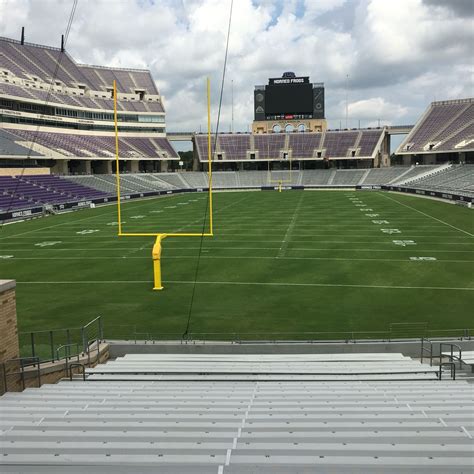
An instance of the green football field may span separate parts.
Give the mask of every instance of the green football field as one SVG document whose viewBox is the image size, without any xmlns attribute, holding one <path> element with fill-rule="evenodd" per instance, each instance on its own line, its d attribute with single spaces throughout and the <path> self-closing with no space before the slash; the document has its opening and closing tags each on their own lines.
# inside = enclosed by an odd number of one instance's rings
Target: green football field
<svg viewBox="0 0 474 474">
<path fill-rule="evenodd" d="M 389 329 L 391 323 L 426 322 L 430 330 L 474 328 L 474 211 L 439 201 L 383 192 L 343 191 L 285 191 L 279 192 L 226 192 L 214 194 L 214 238 L 204 238 L 199 260 L 200 238 L 168 238 L 163 242 L 162 268 L 165 290 L 152 291 L 152 237 L 117 237 L 116 207 L 107 206 L 4 226 L 0 232 L 0 276 L 17 280 L 17 306 L 20 331 L 78 327 L 97 316 L 103 316 L 106 337 L 128 338 L 139 332 L 144 337 L 179 339 L 186 330 L 192 338 L 221 339 L 237 338 L 248 339 L 345 339 L 350 331 L 376 337 Z M 205 193 L 191 193 L 123 203 L 124 232 L 202 232 L 207 198 Z M 194 289 L 194 299 L 191 312 L 189 303 Z"/>
</svg>

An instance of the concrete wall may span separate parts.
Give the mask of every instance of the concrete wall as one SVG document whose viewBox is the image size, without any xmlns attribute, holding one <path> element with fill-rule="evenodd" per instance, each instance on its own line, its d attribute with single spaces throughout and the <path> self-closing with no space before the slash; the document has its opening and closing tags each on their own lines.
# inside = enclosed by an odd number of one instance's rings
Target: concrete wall
<svg viewBox="0 0 474 474">
<path fill-rule="evenodd" d="M 17 325 L 16 304 L 16 296 L 15 292 L 16 284 L 15 280 L 0 280 L 0 363 L 1 367 L 0 388 L 0 393 L 6 392 L 5 380 L 14 387 L 18 387 L 19 380 L 17 362 L 6 362 L 19 357 L 19 346 Z"/>
<path fill-rule="evenodd" d="M 16 297 L 15 292 L 16 282 L 13 280 L 0 280 L 0 363 L 10 359 L 19 357 L 19 348 L 17 324 L 16 305 Z"/>
<path fill-rule="evenodd" d="M 17 176 L 40 175 L 50 175 L 50 168 L 0 168 L 0 176 Z"/>
<path fill-rule="evenodd" d="M 55 164 L 51 167 L 51 172 L 54 174 L 64 175 L 68 175 L 69 174 L 68 167 L 68 160 L 56 160 Z"/>
</svg>

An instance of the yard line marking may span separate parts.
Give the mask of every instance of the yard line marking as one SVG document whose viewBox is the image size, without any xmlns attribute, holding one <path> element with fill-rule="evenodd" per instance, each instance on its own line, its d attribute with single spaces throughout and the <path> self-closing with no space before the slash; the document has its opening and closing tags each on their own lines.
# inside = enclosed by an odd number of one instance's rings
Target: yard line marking
<svg viewBox="0 0 474 474">
<path fill-rule="evenodd" d="M 4 236 L 0 237 L 0 240 L 2 240 L 19 236 L 36 232 L 43 230 L 65 225 L 71 223 L 69 222 L 65 222 L 63 223 L 56 224 L 49 226 L 43 227 L 29 231 L 24 232 L 17 234 L 12 234 L 8 236 Z M 103 213 L 99 215 L 97 215 L 75 220 L 74 222 L 77 222 L 95 218 L 100 217 L 107 213 Z M 107 209 L 108 212 L 111 209 Z"/>
<path fill-rule="evenodd" d="M 410 209 L 425 216 L 452 228 L 458 231 L 466 234 L 474 238 L 474 234 L 454 226 L 442 220 L 428 214 L 413 207 L 400 202 L 384 194 L 378 194 L 381 196 L 394 202 L 395 202 L 400 205 Z"/>
<path fill-rule="evenodd" d="M 378 258 L 353 258 L 331 257 L 293 257 L 285 256 L 281 257 L 275 256 L 222 256 L 202 255 L 201 259 L 248 259 L 285 260 L 297 260 L 342 261 L 375 261 L 398 262 L 410 263 L 410 261 L 427 261 L 441 263 L 466 263 L 473 264 L 474 260 L 439 260 L 434 257 L 409 257 L 409 260 L 405 259 Z M 14 260 L 103 260 L 126 259 L 140 259 L 149 260 L 148 256 L 133 256 L 129 255 L 123 256 L 98 256 L 92 257 L 84 256 L 62 257 L 24 257 L 2 256 L 0 254 L 0 259 L 5 258 L 14 258 Z M 199 255 L 181 255 L 179 256 L 163 256 L 162 259 L 196 259 Z M 136 251 L 129 254 L 135 253 Z"/>
<path fill-rule="evenodd" d="M 40 247 L 44 247 L 53 246 L 62 243 L 62 241 L 44 241 L 46 242 L 42 242 L 34 244 L 36 246 Z"/>
<path fill-rule="evenodd" d="M 229 281 L 203 281 L 181 280 L 165 280 L 164 283 L 175 284 L 182 284 L 221 285 L 244 286 L 273 286 L 280 287 L 284 286 L 305 287 L 338 287 L 361 288 L 417 290 L 436 290 L 459 291 L 474 291 L 474 287 L 445 287 L 423 286 L 405 286 L 373 285 L 349 284 L 310 283 L 271 282 L 251 282 Z M 17 281 L 17 284 L 44 284 L 49 285 L 53 284 L 58 285 L 64 284 L 66 285 L 70 284 L 74 285 L 81 284 L 148 284 L 153 282 L 151 280 L 77 280 L 75 281 Z"/>
<path fill-rule="evenodd" d="M 134 209 L 149 205 L 151 204 L 151 201 L 165 197 L 169 199 L 183 197 L 183 194 L 175 194 L 173 195 L 168 195 L 160 197 L 155 196 L 155 197 L 138 201 L 125 201 L 121 203 L 121 205 L 128 204 L 133 204 Z M 94 219 L 105 216 L 111 213 L 115 214 L 116 204 L 110 204 L 104 207 L 105 211 L 99 214 L 75 220 L 74 222 L 84 221 L 85 220 Z M 18 233 L 20 234 L 12 234 L 8 236 L 4 237 L 0 237 L 0 241 L 7 238 L 15 237 L 40 231 L 46 229 L 53 228 L 65 225 L 72 223 L 68 221 L 66 222 L 43 227 L 29 231 Z M 67 213 L 62 215 L 68 215 Z"/>
<path fill-rule="evenodd" d="M 289 244 L 293 230 L 295 226 L 299 211 L 300 210 L 304 194 L 301 194 L 296 206 L 295 207 L 292 218 L 289 223 L 284 237 L 281 243 L 281 245 L 277 255 L 279 257 L 283 257 Z"/>
<path fill-rule="evenodd" d="M 213 215 L 218 214 L 218 213 L 223 211 L 228 208 L 239 203 L 248 197 L 249 196 L 245 196 L 245 197 L 239 200 L 233 202 L 229 204 L 228 205 L 214 211 Z M 192 225 L 203 221 L 203 217 L 201 217 L 187 224 L 182 226 L 175 231 L 178 232 L 182 231 Z M 207 226 L 207 221 L 206 224 Z"/>
<path fill-rule="evenodd" d="M 8 252 L 30 252 L 36 254 L 39 252 L 50 251 L 63 252 L 80 251 L 95 252 L 133 250 L 144 250 L 146 245 L 152 246 L 152 241 L 148 241 L 143 247 L 99 247 L 95 248 L 91 247 L 86 248 L 66 247 L 59 248 L 23 249 L 1 249 Z M 355 251 L 368 252 L 412 252 L 412 249 L 384 249 L 362 248 L 330 248 L 311 247 L 307 248 L 290 248 L 289 251 L 319 251 L 330 252 L 335 251 L 351 252 Z M 278 250 L 278 247 L 203 247 L 203 250 L 223 251 L 230 250 Z M 450 250 L 420 249 L 421 252 L 428 253 L 473 253 L 474 250 Z M 197 250 L 200 247 L 177 247 L 169 246 L 166 251 Z"/>
</svg>

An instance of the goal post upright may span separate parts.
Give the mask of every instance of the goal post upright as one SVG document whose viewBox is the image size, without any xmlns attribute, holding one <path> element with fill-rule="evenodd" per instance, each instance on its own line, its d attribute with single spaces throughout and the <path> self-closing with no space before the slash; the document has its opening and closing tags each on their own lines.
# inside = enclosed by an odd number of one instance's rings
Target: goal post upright
<svg viewBox="0 0 474 474">
<path fill-rule="evenodd" d="M 115 153 L 116 175 L 117 199 L 117 207 L 118 235 L 121 236 L 122 234 L 121 209 L 120 181 L 119 152 L 118 126 L 117 111 L 117 92 L 116 81 L 114 78 L 113 85 L 113 92 L 114 114 L 114 122 L 115 144 Z"/>
<path fill-rule="evenodd" d="M 156 237 L 152 252 L 154 279 L 154 283 L 153 290 L 163 290 L 161 275 L 161 264 L 162 242 L 167 237 L 213 237 L 213 210 L 212 169 L 211 132 L 210 93 L 210 78 L 207 78 L 207 104 L 208 138 L 208 207 L 206 206 L 207 211 L 209 215 L 209 229 L 206 233 L 203 227 L 203 232 L 179 233 L 174 232 L 166 233 L 162 232 L 158 233 L 150 232 L 122 232 L 121 205 L 120 180 L 119 155 L 118 122 L 117 115 L 117 95 L 116 80 L 113 81 L 114 110 L 115 148 L 117 202 L 118 237 Z"/>
<path fill-rule="evenodd" d="M 292 157 L 290 152 L 288 159 L 286 162 L 290 165 L 288 170 L 272 170 L 273 166 L 270 160 L 267 163 L 267 179 L 270 184 L 276 184 L 280 186 L 283 184 L 293 184 L 292 171 Z M 272 172 L 283 172 L 287 171 L 289 178 L 287 179 L 277 178 L 279 179 L 272 179 Z M 286 161 L 285 160 L 278 160 L 272 160 L 277 161 L 281 163 Z"/>
</svg>

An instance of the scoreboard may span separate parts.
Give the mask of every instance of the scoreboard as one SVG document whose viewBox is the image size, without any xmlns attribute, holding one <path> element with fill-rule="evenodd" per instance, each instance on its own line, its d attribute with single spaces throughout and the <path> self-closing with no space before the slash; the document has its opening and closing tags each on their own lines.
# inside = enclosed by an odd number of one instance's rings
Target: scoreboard
<svg viewBox="0 0 474 474">
<path fill-rule="evenodd" d="M 324 119 L 324 86 L 321 84 L 314 84 L 310 83 L 309 77 L 297 77 L 292 73 L 286 73 L 280 78 L 270 78 L 267 86 L 256 86 L 254 97 L 254 104 L 255 120 L 294 119 L 311 119 L 313 118 Z"/>
</svg>

